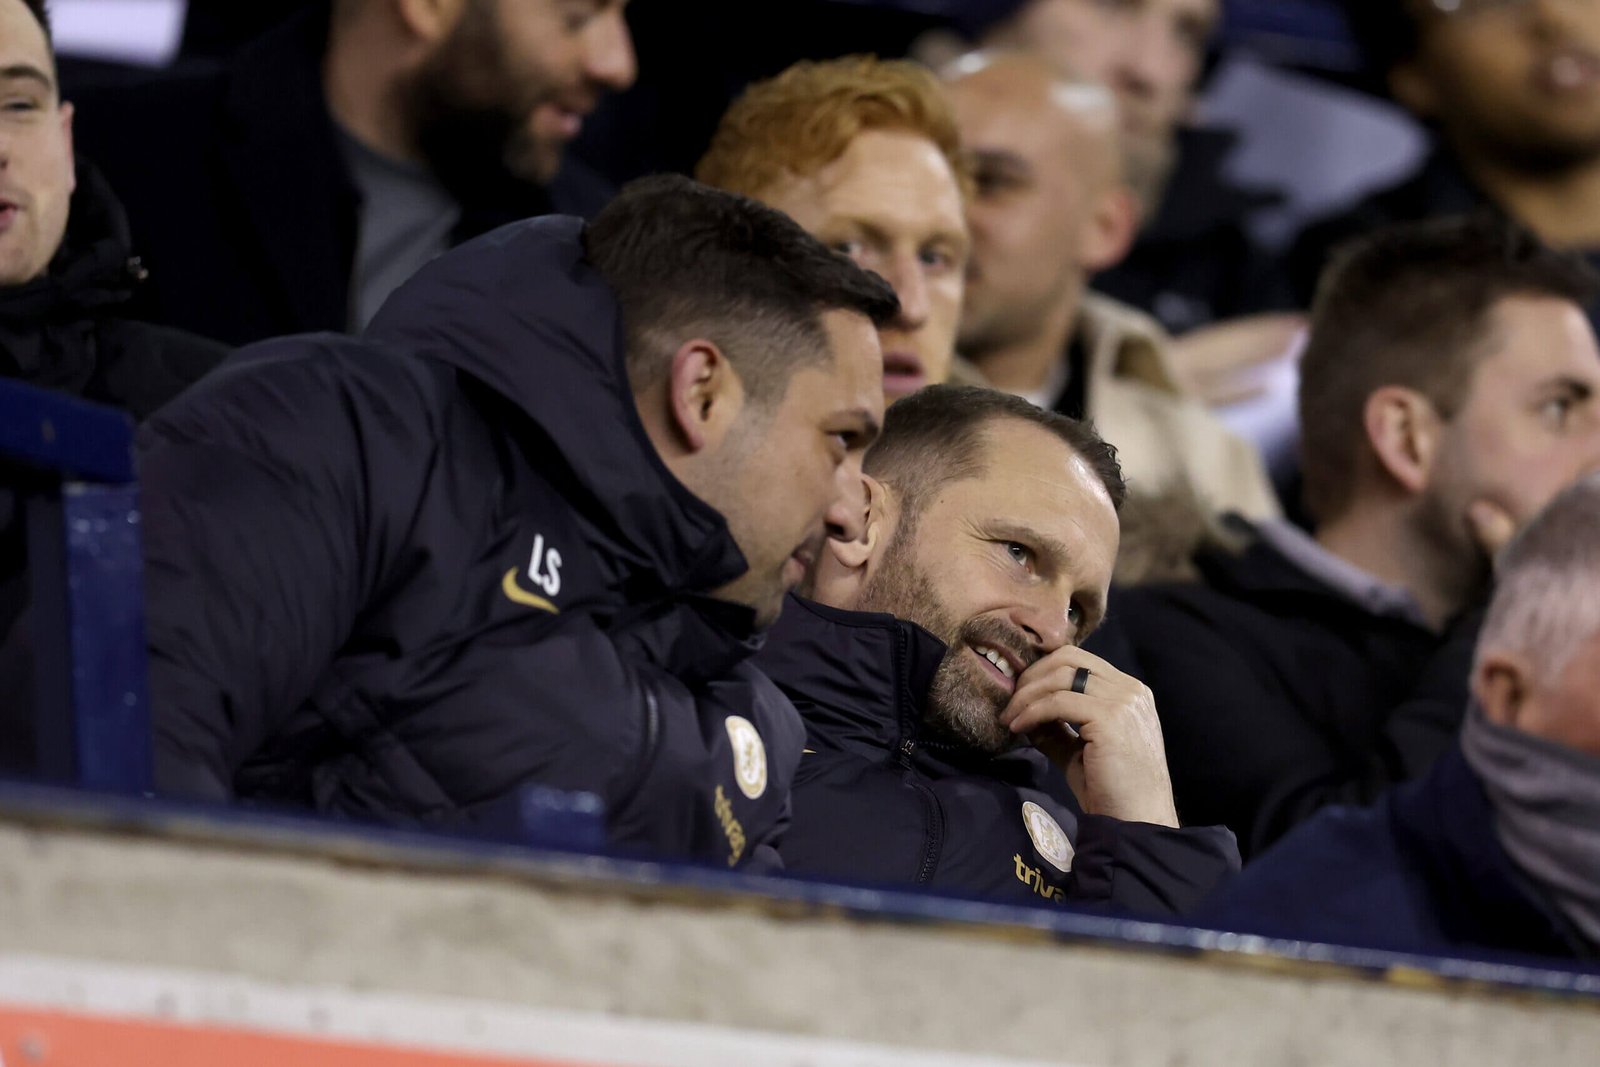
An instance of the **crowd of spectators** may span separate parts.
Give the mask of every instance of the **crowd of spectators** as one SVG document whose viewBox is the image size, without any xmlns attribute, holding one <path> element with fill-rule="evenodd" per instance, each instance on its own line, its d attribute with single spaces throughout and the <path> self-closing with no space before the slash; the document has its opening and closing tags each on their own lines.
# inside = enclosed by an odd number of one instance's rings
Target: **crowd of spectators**
<svg viewBox="0 0 1600 1067">
<path fill-rule="evenodd" d="M 237 51 L 79 90 L 59 84 L 45 0 L 0 1 L 0 374 L 121 409 L 137 422 L 156 785 L 165 796 L 479 834 L 514 834 L 529 786 L 597 797 L 611 850 L 695 862 L 1413 950 L 1596 956 L 1600 926 L 1600 281 L 1600 3 L 1481 0 L 1350 3 L 1351 26 L 1392 98 L 1429 125 L 1438 145 L 1418 174 L 1306 229 L 1282 256 L 1253 241 L 1246 218 L 1262 196 L 1225 178 L 1231 135 L 1189 121 L 1223 7 L 1218 0 L 998 0 L 958 4 L 896 54 L 807 57 L 737 87 L 687 173 L 616 182 L 573 149 L 593 113 L 641 74 L 626 0 L 284 0 Z M 32 774 L 25 527 L 10 486 L 0 494 L 0 772 Z M 1258 449 L 1219 419 L 1233 369 L 1293 364 L 1298 458 L 1275 486 Z"/>
</svg>

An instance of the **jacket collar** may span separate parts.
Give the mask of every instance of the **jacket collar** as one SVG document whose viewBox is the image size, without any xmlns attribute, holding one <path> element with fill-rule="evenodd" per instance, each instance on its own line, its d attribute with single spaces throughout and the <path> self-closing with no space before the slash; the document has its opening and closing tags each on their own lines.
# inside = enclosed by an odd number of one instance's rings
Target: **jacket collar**
<svg viewBox="0 0 1600 1067">
<path fill-rule="evenodd" d="M 1264 604 L 1277 603 L 1296 613 L 1347 618 L 1354 613 L 1366 619 L 1376 618 L 1370 610 L 1309 572 L 1288 557 L 1263 536 L 1255 525 L 1237 514 L 1223 516 L 1225 528 L 1245 543 L 1241 550 L 1209 546 L 1194 557 L 1196 565 L 1207 584 L 1223 592 Z M 1384 615 L 1395 625 L 1429 632 L 1412 620 Z"/>
<path fill-rule="evenodd" d="M 809 723 L 829 734 L 887 750 L 920 741 L 922 709 L 946 646 L 925 629 L 888 614 L 849 611 L 790 596 L 756 663 L 793 700 Z"/>
<path fill-rule="evenodd" d="M 561 468 L 593 507 L 586 512 L 644 586 L 630 591 L 638 598 L 709 591 L 744 573 L 747 565 L 721 514 L 684 487 L 662 463 L 639 418 L 625 369 L 625 342 L 618 305 L 601 277 L 584 259 L 581 219 L 549 215 L 504 226 L 436 258 L 404 284 L 387 301 L 362 336 L 455 367 L 512 403 L 530 419 L 541 459 Z"/>
<path fill-rule="evenodd" d="M 948 646 L 920 626 L 888 614 L 848 611 L 792 596 L 755 662 L 798 707 L 810 731 L 828 736 L 831 741 L 902 754 L 932 778 L 967 772 L 1029 785 L 1048 774 L 1043 758 L 1026 749 L 997 758 L 967 750 L 928 734 L 923 721 L 928 694 Z"/>
<path fill-rule="evenodd" d="M 1112 379 L 1136 381 L 1160 392 L 1176 396 L 1182 393 L 1169 361 L 1169 340 L 1159 324 L 1138 310 L 1104 295 L 1085 290 L 1079 307 L 1074 334 L 1085 351 L 1089 398 L 1098 395 L 1096 385 Z"/>
<path fill-rule="evenodd" d="M 0 290 L 0 323 L 32 329 L 54 321 L 75 320 L 127 301 L 143 274 L 137 260 L 133 258 L 126 214 L 99 172 L 81 160 L 77 167 L 77 187 L 71 198 L 68 227 L 62 242 L 45 275 L 27 284 Z M 26 372 L 39 368 L 21 367 Z"/>
</svg>

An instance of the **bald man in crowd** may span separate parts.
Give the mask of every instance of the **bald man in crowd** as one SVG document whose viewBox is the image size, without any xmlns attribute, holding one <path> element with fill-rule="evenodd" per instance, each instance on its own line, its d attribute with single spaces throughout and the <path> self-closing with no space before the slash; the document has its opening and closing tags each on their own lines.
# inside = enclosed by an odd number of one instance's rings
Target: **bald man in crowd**
<svg viewBox="0 0 1600 1067">
<path fill-rule="evenodd" d="M 1135 197 L 1123 178 L 1115 99 L 1107 89 L 1063 75 L 1049 60 L 1023 53 L 976 53 L 949 66 L 945 76 L 964 146 L 974 162 L 976 191 L 967 213 L 974 242 L 958 348 L 994 386 L 1071 417 L 1089 417 L 1117 449 L 1135 498 L 1192 493 L 1206 512 L 1230 510 L 1267 519 L 1278 514 L 1277 504 L 1257 453 L 1179 389 L 1169 362 L 1167 337 L 1157 323 L 1135 310 L 1087 289 L 1091 277 L 1124 257 L 1136 231 Z"/>
</svg>

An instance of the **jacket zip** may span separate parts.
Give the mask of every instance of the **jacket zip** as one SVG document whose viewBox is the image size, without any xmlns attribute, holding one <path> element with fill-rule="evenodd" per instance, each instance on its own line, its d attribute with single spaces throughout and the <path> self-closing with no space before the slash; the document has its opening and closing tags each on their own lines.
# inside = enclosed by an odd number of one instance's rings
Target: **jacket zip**
<svg viewBox="0 0 1600 1067">
<path fill-rule="evenodd" d="M 655 693 L 647 687 L 644 694 L 646 702 L 644 740 L 637 770 L 627 791 L 607 814 L 609 816 L 624 810 L 635 800 L 642 791 L 656 758 L 660 732 L 660 717 L 659 706 Z"/>
<path fill-rule="evenodd" d="M 922 782 L 911 761 L 918 745 L 912 737 L 906 736 L 897 751 L 897 760 L 905 771 L 904 780 L 921 795 L 926 811 L 927 822 L 922 857 L 916 877 L 916 884 L 925 885 L 931 880 L 941 850 L 944 833 L 944 816 L 937 798 L 930 787 Z M 918 709 L 907 707 L 910 688 L 904 675 L 909 639 L 903 631 L 896 628 L 896 661 L 901 667 L 901 677 L 897 679 L 897 713 L 904 728 L 912 730 L 919 715 Z"/>
</svg>

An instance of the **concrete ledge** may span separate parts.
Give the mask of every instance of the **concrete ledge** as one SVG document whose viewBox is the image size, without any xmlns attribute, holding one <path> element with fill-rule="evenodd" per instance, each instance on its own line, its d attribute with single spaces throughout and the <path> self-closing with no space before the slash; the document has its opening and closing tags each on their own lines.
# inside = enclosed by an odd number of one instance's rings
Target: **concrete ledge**
<svg viewBox="0 0 1600 1067">
<path fill-rule="evenodd" d="M 1196 951 L 1193 931 L 1090 918 L 1067 945 L 1053 913 L 958 904 L 943 923 L 909 922 L 895 896 L 840 889 L 840 905 L 748 895 L 707 882 L 672 884 L 653 866 L 579 857 L 540 859 L 521 850 L 472 847 L 466 853 L 345 831 L 308 836 L 283 825 L 156 818 L 13 805 L 0 823 L 0 960 L 36 957 L 165 968 L 322 990 L 462 999 L 496 1007 L 678 1023 L 959 1054 L 1081 1064 L 1254 1063 L 1591 1064 L 1600 1045 L 1600 1003 L 1594 978 L 1466 965 L 1425 968 L 1369 955 L 1318 964 L 1316 946 L 1301 946 L 1298 960 L 1214 936 L 1209 951 Z"/>
</svg>

